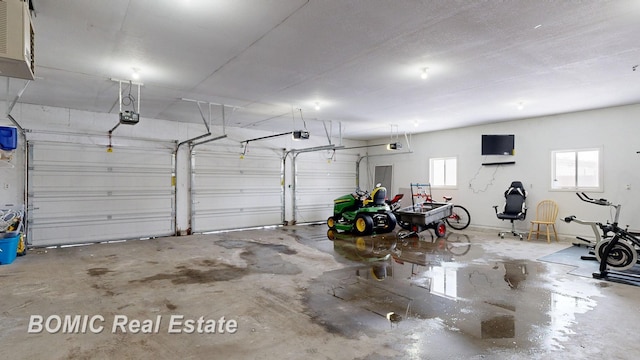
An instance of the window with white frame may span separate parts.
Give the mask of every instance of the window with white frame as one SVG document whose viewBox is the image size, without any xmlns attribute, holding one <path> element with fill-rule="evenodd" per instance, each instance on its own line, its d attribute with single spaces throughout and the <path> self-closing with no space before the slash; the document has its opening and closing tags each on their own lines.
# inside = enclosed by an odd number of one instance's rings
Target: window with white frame
<svg viewBox="0 0 640 360">
<path fill-rule="evenodd" d="M 601 150 L 597 148 L 591 148 L 589 149 L 563 150 L 552 151 L 552 170 L 551 189 L 556 190 L 582 190 L 601 191 L 603 187 L 602 184 L 602 173 Z"/>
<path fill-rule="evenodd" d="M 429 180 L 432 187 L 447 188 L 453 188 L 457 186 L 457 157 L 447 157 L 445 158 L 430 158 L 430 178 Z"/>
</svg>

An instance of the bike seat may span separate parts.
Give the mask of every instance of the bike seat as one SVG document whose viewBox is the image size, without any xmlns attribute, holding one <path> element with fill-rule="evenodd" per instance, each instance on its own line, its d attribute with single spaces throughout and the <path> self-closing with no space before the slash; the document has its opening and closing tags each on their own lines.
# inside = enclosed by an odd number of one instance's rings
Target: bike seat
<svg viewBox="0 0 640 360">
<path fill-rule="evenodd" d="M 386 200 L 386 203 L 389 204 L 394 204 L 401 200 L 403 198 L 404 194 L 396 194 L 393 199 L 389 200 Z"/>
<path fill-rule="evenodd" d="M 452 200 L 452 197 L 450 196 L 444 196 L 442 197 L 446 200 L 444 201 L 448 201 Z"/>
</svg>

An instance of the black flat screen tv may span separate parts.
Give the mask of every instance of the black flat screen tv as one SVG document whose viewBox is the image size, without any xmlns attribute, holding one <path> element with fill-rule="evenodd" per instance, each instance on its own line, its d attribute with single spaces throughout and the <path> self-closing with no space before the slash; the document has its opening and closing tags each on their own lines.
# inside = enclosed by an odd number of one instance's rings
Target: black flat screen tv
<svg viewBox="0 0 640 360">
<path fill-rule="evenodd" d="M 514 155 L 515 145 L 515 135 L 511 134 L 512 135 L 482 135 L 482 155 Z"/>
</svg>

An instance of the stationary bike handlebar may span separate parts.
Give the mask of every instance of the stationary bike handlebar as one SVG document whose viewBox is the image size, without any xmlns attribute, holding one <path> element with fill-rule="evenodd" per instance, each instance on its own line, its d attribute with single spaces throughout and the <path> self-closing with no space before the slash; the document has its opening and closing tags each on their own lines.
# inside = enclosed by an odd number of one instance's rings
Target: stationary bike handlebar
<svg viewBox="0 0 640 360">
<path fill-rule="evenodd" d="M 602 198 L 596 199 L 591 198 L 583 192 L 575 194 L 583 201 L 597 205 L 604 206 L 609 206 L 615 209 L 615 214 L 613 217 L 613 224 L 611 224 L 612 229 L 617 228 L 618 226 L 619 217 L 621 208 L 620 204 L 615 205 L 606 199 Z M 569 218 L 565 218 L 565 221 L 569 222 Z M 576 221 L 575 218 L 570 220 Z M 613 231 L 615 230 L 610 230 Z"/>
<path fill-rule="evenodd" d="M 583 201 L 594 204 L 604 206 L 610 206 L 613 204 L 606 199 L 602 198 L 598 199 L 595 199 L 591 198 L 583 192 L 575 194 Z"/>
</svg>

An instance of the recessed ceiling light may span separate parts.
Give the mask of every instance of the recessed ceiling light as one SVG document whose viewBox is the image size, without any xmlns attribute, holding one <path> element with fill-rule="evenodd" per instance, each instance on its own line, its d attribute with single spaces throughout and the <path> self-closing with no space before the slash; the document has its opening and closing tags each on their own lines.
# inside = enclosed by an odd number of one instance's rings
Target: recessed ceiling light
<svg viewBox="0 0 640 360">
<path fill-rule="evenodd" d="M 422 69 L 421 75 L 421 79 L 425 80 L 426 79 L 428 78 L 428 68 L 426 67 Z"/>
<path fill-rule="evenodd" d="M 542 24 L 539 24 L 535 26 L 534 29 L 538 29 L 543 26 L 542 25 Z"/>
</svg>

